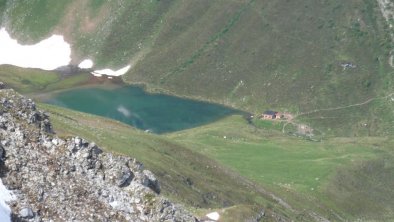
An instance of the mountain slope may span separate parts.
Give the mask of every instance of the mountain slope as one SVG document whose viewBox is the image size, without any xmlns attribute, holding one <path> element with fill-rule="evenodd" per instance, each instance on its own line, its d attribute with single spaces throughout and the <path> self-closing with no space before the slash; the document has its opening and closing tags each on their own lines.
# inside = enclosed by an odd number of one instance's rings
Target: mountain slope
<svg viewBox="0 0 394 222">
<path fill-rule="evenodd" d="M 394 171 L 393 164 L 394 152 L 392 148 L 394 144 L 392 137 L 340 138 L 331 138 L 319 142 L 306 140 L 285 135 L 274 126 L 267 125 L 263 128 L 257 128 L 249 124 L 239 116 L 232 116 L 211 124 L 166 135 L 170 139 L 206 156 L 216 159 L 220 163 L 229 167 L 273 192 L 292 207 L 297 212 L 295 221 L 320 221 L 315 218 L 311 220 L 308 216 L 319 214 L 331 221 L 391 221 L 394 215 L 394 192 L 390 186 L 394 181 Z"/>
<path fill-rule="evenodd" d="M 294 214 L 279 202 L 280 198 L 274 198 L 271 193 L 263 189 L 259 186 L 212 159 L 191 150 L 187 147 L 164 137 L 139 131 L 125 124 L 112 120 L 96 116 L 49 105 L 40 104 L 40 108 L 46 111 L 50 116 L 55 130 L 58 135 L 66 138 L 77 134 L 95 142 L 107 151 L 138 158 L 149 169 L 156 175 L 160 181 L 162 194 L 199 211 L 206 212 L 208 208 L 222 208 L 231 207 L 236 213 L 231 213 L 226 221 L 234 221 L 230 217 L 242 215 L 248 218 L 257 216 L 263 208 L 267 213 L 265 219 L 269 221 L 273 218 L 280 218 L 285 219 Z"/>
<path fill-rule="evenodd" d="M 26 42 L 36 41 L 54 33 L 62 33 L 73 46 L 73 61 L 76 65 L 84 58 L 93 58 L 98 67 L 119 68 L 131 63 L 134 67 L 123 77 L 128 83 L 147 83 L 149 90 L 159 90 L 178 95 L 213 101 L 260 113 L 266 109 L 288 110 L 295 113 L 357 104 L 372 98 L 385 96 L 393 92 L 393 74 L 388 62 L 392 45 L 389 27 L 382 15 L 377 2 L 364 0 L 335 1 L 319 0 L 306 0 L 295 2 L 286 0 L 274 1 L 235 0 L 231 1 L 179 1 L 126 1 L 122 0 L 112 1 L 64 1 L 33 0 L 28 2 L 2 0 L 0 8 L 5 5 L 2 23 L 17 38 Z M 333 118 L 340 116 L 335 123 L 316 120 L 317 116 L 310 116 L 312 120 L 302 119 L 330 134 L 329 128 L 334 128 L 337 135 L 366 135 L 365 130 L 361 125 L 367 122 L 369 135 L 386 134 L 393 132 L 392 126 L 386 123 L 393 121 L 392 115 L 393 103 L 382 102 L 339 113 L 318 113 L 322 117 Z M 384 115 L 373 115 L 379 111 Z M 43 15 L 42 10 L 49 11 Z"/>
</svg>

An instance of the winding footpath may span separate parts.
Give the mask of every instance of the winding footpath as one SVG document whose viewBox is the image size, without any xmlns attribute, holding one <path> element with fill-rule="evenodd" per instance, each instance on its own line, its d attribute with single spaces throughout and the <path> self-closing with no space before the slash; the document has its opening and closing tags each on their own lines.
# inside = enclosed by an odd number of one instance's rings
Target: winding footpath
<svg viewBox="0 0 394 222">
<path fill-rule="evenodd" d="M 319 112 L 326 111 L 333 111 L 350 108 L 360 106 L 366 105 L 375 100 L 391 98 L 394 102 L 394 92 L 391 93 L 385 96 L 380 97 L 376 97 L 368 99 L 365 101 L 358 103 L 348 105 L 344 106 L 333 107 L 331 108 L 317 109 L 305 112 L 302 112 L 295 115 L 293 119 L 287 121 L 286 124 L 283 125 L 282 130 L 283 134 L 285 131 L 285 129 L 288 124 L 298 125 L 300 124 L 293 121 L 293 120 L 299 118 L 297 117 L 308 115 Z"/>
<path fill-rule="evenodd" d="M 394 92 L 382 97 L 379 97 L 371 98 L 363 102 L 358 103 L 344 106 L 334 107 L 334 108 L 316 109 L 311 111 L 299 113 L 300 114 L 295 115 L 295 118 L 302 116 L 307 115 L 318 112 L 327 111 L 332 111 L 349 108 L 353 107 L 362 106 L 367 104 L 375 100 L 382 99 L 386 99 L 393 96 L 394 94 Z"/>
</svg>

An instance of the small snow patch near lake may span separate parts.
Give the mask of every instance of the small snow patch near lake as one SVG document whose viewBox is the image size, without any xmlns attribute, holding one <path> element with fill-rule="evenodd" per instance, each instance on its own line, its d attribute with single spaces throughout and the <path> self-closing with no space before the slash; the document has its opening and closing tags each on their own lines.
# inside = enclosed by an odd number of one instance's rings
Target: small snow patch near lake
<svg viewBox="0 0 394 222">
<path fill-rule="evenodd" d="M 86 59 L 82 61 L 78 66 L 79 68 L 84 69 L 88 69 L 92 68 L 94 64 L 92 60 L 88 59 Z"/>
<path fill-rule="evenodd" d="M 10 222 L 11 220 L 10 216 L 11 214 L 11 210 L 7 203 L 8 202 L 15 199 L 15 198 L 11 192 L 12 191 L 7 190 L 7 189 L 3 184 L 1 178 L 0 180 L 0 221 L 3 222 Z"/>
<path fill-rule="evenodd" d="M 127 66 L 116 71 L 109 69 L 97 70 L 92 72 L 93 75 L 98 76 L 106 75 L 111 76 L 119 76 L 123 75 L 128 72 L 131 67 L 129 64 L 128 66 Z"/>
<path fill-rule="evenodd" d="M 45 70 L 53 70 L 57 68 L 62 66 L 66 66 L 70 63 L 71 59 L 71 46 L 64 40 L 63 36 L 58 35 L 54 35 L 36 44 L 32 45 L 23 45 L 19 44 L 17 40 L 11 38 L 5 28 L 0 28 L 0 65 L 5 64 L 12 65 L 25 68 L 37 68 Z"/>
<path fill-rule="evenodd" d="M 220 216 L 218 212 L 213 212 L 206 215 L 206 218 L 207 216 L 210 220 L 217 221 L 220 219 Z"/>
</svg>

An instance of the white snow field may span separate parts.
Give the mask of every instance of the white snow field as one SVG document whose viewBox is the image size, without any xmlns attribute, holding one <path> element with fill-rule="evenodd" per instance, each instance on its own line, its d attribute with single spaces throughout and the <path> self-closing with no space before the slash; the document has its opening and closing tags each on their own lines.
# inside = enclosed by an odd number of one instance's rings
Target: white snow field
<svg viewBox="0 0 394 222">
<path fill-rule="evenodd" d="M 8 64 L 24 68 L 36 68 L 46 70 L 54 70 L 60 67 L 69 65 L 71 61 L 71 45 L 65 41 L 63 36 L 59 35 L 53 35 L 47 39 L 43 40 L 36 44 L 30 45 L 21 45 L 15 38 L 13 40 L 5 28 L 0 28 L 0 65 Z M 92 72 L 93 75 L 98 76 L 106 75 L 109 76 L 120 76 L 125 74 L 132 67 L 129 65 L 118 70 L 107 69 L 97 70 Z M 92 69 L 95 63 L 90 59 L 85 59 L 77 66 L 82 69 Z"/>
<path fill-rule="evenodd" d="M 33 45 L 23 45 L 19 44 L 17 40 L 11 38 L 5 28 L 0 28 L 0 65 L 7 64 L 25 68 L 37 68 L 45 70 L 53 70 L 59 67 L 68 65 L 71 60 L 71 46 L 64 40 L 63 36 L 58 35 L 54 35 Z"/>
<path fill-rule="evenodd" d="M 15 199 L 15 198 L 11 192 L 12 191 L 7 190 L 5 186 L 3 184 L 1 178 L 0 181 L 0 221 L 3 222 L 11 222 L 10 213 L 11 215 L 11 210 L 7 203 L 7 202 Z"/>
</svg>

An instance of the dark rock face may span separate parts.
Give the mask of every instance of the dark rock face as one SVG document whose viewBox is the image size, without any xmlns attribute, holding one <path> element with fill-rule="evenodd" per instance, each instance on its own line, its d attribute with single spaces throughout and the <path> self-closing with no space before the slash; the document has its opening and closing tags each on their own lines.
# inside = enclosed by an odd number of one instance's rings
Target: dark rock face
<svg viewBox="0 0 394 222">
<path fill-rule="evenodd" d="M 23 221 L 197 221 L 197 219 L 181 207 L 172 203 L 159 195 L 160 191 L 159 182 L 152 172 L 143 169 L 143 165 L 135 159 L 104 152 L 95 144 L 78 137 L 70 138 L 64 140 L 54 136 L 48 115 L 36 109 L 35 105 L 32 101 L 21 96 L 9 89 L 2 89 L 0 93 L 0 164 L 4 185 L 15 193 L 18 199 L 10 204 L 13 212 L 13 218 Z"/>
<path fill-rule="evenodd" d="M 5 150 L 1 144 L 0 145 L 0 162 L 4 161 L 5 157 L 6 153 L 5 155 Z"/>
</svg>

